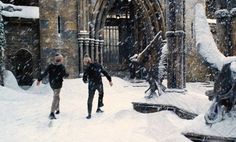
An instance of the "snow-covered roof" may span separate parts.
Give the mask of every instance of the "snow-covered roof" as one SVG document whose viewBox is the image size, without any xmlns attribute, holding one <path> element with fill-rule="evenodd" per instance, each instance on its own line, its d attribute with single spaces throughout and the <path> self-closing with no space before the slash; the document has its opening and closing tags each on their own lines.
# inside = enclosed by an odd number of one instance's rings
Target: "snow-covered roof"
<svg viewBox="0 0 236 142">
<path fill-rule="evenodd" d="M 33 6 L 18 6 L 16 7 L 23 9 L 20 11 L 16 11 L 10 12 L 6 11 L 2 11 L 2 15 L 6 16 L 7 17 L 17 17 L 21 18 L 38 19 L 39 17 L 39 7 Z"/>
</svg>

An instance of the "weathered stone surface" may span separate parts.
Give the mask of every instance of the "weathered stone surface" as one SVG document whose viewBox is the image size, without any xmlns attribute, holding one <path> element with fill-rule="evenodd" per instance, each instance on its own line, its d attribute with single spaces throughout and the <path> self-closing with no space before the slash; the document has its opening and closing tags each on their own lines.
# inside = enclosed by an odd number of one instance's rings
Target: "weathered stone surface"
<svg viewBox="0 0 236 142">
<path fill-rule="evenodd" d="M 78 76 L 78 40 L 77 35 L 78 31 L 77 22 L 78 22 L 77 15 L 77 1 L 73 0 L 61 1 L 54 1 L 46 0 L 44 1 L 40 1 L 39 5 L 40 7 L 40 28 L 41 26 L 40 35 L 40 43 L 42 63 L 42 68 L 44 68 L 46 64 L 52 62 L 52 57 L 56 52 L 60 52 L 65 58 L 65 65 L 69 74 L 70 74 L 69 78 L 74 78 Z"/>
<path fill-rule="evenodd" d="M 13 75 L 17 75 L 17 67 L 19 67 L 19 64 L 25 64 L 26 67 L 27 65 L 28 64 L 21 62 L 23 63 L 16 61 L 18 57 L 17 58 L 19 52 L 24 50 L 25 51 L 29 53 L 32 57 L 33 58 L 28 60 L 32 60 L 32 70 L 26 74 L 30 74 L 30 78 L 34 78 L 37 77 L 39 70 L 40 72 L 39 63 L 40 56 L 39 39 L 39 25 L 38 20 L 30 19 L 7 18 L 6 17 L 4 18 L 6 25 L 5 23 L 6 41 L 6 46 L 5 50 L 6 60 L 6 69 L 10 70 L 15 74 Z"/>
</svg>

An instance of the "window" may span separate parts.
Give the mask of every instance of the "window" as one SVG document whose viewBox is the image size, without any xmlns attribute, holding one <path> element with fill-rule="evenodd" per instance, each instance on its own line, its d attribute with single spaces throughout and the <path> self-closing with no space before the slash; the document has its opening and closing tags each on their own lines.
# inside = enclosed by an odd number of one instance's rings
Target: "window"
<svg viewBox="0 0 236 142">
<path fill-rule="evenodd" d="M 61 32 L 61 17 L 59 15 L 57 21 L 58 19 L 58 34 L 62 33 Z"/>
</svg>

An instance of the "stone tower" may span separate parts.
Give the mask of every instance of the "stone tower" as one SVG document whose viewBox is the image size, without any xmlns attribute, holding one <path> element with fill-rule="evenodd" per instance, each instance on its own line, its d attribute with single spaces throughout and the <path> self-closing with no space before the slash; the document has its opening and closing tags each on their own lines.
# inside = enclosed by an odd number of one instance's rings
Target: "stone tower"
<svg viewBox="0 0 236 142">
<path fill-rule="evenodd" d="M 40 17 L 40 37 L 41 59 L 41 65 L 43 69 L 46 64 L 51 62 L 52 57 L 58 52 L 64 56 L 65 60 L 65 64 L 66 68 L 70 75 L 70 78 L 74 78 L 78 76 L 78 61 L 79 63 L 78 56 L 79 52 L 78 51 L 78 34 L 77 36 L 78 30 L 78 4 L 76 0 L 57 0 L 53 1 L 49 0 L 45 0 L 43 1 L 39 1 Z"/>
</svg>

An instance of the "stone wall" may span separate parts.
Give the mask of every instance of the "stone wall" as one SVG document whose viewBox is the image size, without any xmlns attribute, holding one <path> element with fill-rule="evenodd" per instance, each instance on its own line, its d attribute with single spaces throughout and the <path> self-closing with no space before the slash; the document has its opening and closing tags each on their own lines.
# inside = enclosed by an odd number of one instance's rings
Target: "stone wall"
<svg viewBox="0 0 236 142">
<path fill-rule="evenodd" d="M 4 17 L 5 24 L 6 44 L 5 52 L 6 58 L 6 69 L 11 70 L 14 74 L 15 72 L 15 57 L 18 51 L 22 49 L 27 51 L 32 55 L 33 67 L 33 77 L 37 76 L 39 70 L 38 66 L 39 66 L 40 53 L 39 40 L 39 22 L 38 20 L 30 19 L 26 19 L 20 18 L 22 19 L 16 18 L 10 18 Z"/>
<path fill-rule="evenodd" d="M 44 0 L 39 2 L 40 12 L 40 36 L 41 58 L 41 64 L 43 70 L 46 65 L 52 62 L 52 58 L 56 52 L 60 52 L 65 58 L 65 65 L 70 75 L 70 79 L 78 76 L 78 40 L 77 36 L 78 30 L 77 21 L 78 23 L 77 1 L 73 0 L 59 1 Z"/>
</svg>

